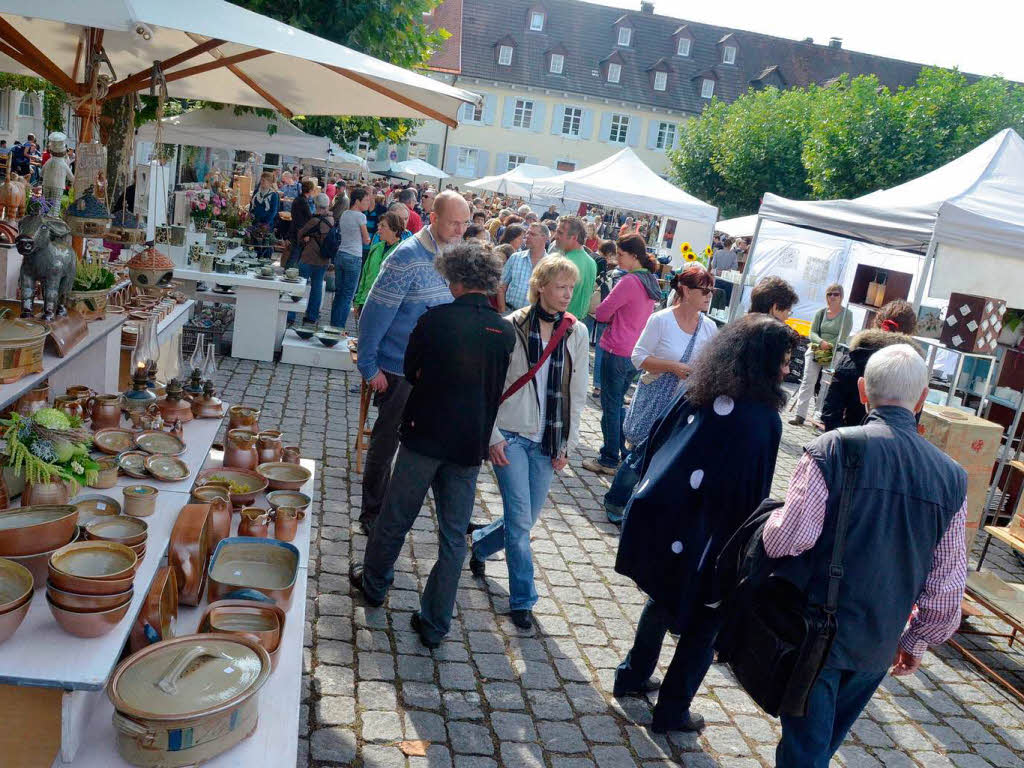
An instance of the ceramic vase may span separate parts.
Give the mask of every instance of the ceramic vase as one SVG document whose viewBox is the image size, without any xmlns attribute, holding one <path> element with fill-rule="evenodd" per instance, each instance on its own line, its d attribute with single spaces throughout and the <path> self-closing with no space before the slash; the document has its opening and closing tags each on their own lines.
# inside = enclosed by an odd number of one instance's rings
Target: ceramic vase
<svg viewBox="0 0 1024 768">
<path fill-rule="evenodd" d="M 258 457 L 259 463 L 274 462 L 281 462 L 283 457 L 284 449 L 282 443 L 282 433 L 277 430 L 264 430 L 258 434 L 257 443 Z"/>
<path fill-rule="evenodd" d="M 255 433 L 247 429 L 230 429 L 227 433 L 224 458 L 223 462 L 225 467 L 254 470 L 260 461 L 256 445 L 257 438 Z"/>
<path fill-rule="evenodd" d="M 22 493 L 22 506 L 43 505 L 58 505 L 67 504 L 71 496 L 67 483 L 61 479 L 49 482 L 35 483 L 27 482 Z"/>
</svg>

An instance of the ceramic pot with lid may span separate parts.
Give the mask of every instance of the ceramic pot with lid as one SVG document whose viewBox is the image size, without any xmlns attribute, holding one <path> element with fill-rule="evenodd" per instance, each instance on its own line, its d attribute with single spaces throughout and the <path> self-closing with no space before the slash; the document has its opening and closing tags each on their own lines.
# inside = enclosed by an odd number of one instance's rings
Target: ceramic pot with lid
<svg viewBox="0 0 1024 768">
<path fill-rule="evenodd" d="M 257 445 L 257 433 L 245 428 L 237 428 L 227 431 L 224 457 L 223 462 L 225 467 L 253 470 L 260 463 Z"/>
<path fill-rule="evenodd" d="M 287 463 L 300 464 L 301 458 L 301 452 L 299 446 L 284 446 L 281 461 Z"/>
<path fill-rule="evenodd" d="M 86 416 L 86 412 L 82 402 L 79 398 L 69 395 L 55 397 L 54 408 L 63 413 L 70 418 L 78 418 L 84 420 Z"/>
<path fill-rule="evenodd" d="M 259 692 L 269 677 L 272 668 L 269 655 L 256 638 L 237 634 L 210 633 L 182 636 L 150 645 L 129 657 L 113 672 L 106 691 L 115 709 L 114 720 L 118 752 L 123 759 L 135 766 L 171 768 L 207 762 L 247 737 L 256 727 L 258 720 Z M 182 739 L 188 733 L 190 747 L 183 749 Z"/>
</svg>

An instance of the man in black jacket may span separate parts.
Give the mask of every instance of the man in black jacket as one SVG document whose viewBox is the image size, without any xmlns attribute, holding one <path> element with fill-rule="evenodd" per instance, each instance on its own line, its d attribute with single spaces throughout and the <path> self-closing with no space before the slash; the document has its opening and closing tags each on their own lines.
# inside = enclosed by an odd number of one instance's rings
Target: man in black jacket
<svg viewBox="0 0 1024 768">
<path fill-rule="evenodd" d="M 419 514 L 428 489 L 433 488 L 439 531 L 439 554 L 422 594 L 420 611 L 412 615 L 412 624 L 426 648 L 437 648 L 450 626 L 457 588 L 467 548 L 465 535 L 472 513 L 477 475 L 486 456 L 515 338 L 513 328 L 489 304 L 487 296 L 495 292 L 502 266 L 499 256 L 478 243 L 466 242 L 438 254 L 435 267 L 449 283 L 454 302 L 431 308 L 421 316 L 410 337 L 404 360 L 404 373 L 412 388 L 401 420 L 399 453 L 381 513 L 372 528 L 362 566 L 354 563 L 349 576 L 371 606 L 381 605 L 393 580 L 393 568 L 408 533 Z"/>
</svg>

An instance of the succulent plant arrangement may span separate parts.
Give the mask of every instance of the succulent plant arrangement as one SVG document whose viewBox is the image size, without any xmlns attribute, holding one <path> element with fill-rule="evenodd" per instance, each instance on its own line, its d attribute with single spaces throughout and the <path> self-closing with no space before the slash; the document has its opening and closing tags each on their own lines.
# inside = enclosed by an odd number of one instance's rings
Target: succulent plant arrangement
<svg viewBox="0 0 1024 768">
<path fill-rule="evenodd" d="M 3 444 L 0 449 L 3 455 L 3 464 L 25 478 L 26 483 L 45 483 L 56 479 L 75 482 L 81 486 L 96 482 L 99 465 L 88 455 L 92 439 L 88 431 L 83 429 L 81 421 L 53 408 L 42 408 L 27 417 L 13 412 L 8 419 L 0 419 L 3 435 Z"/>
<path fill-rule="evenodd" d="M 111 271 L 97 263 L 79 262 L 72 290 L 77 291 L 84 291 L 105 290 L 111 288 L 117 281 L 117 276 Z"/>
</svg>

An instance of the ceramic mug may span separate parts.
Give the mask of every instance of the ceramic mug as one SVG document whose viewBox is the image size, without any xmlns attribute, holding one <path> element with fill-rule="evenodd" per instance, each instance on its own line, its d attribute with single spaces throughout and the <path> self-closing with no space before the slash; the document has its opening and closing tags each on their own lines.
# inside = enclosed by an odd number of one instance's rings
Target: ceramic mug
<svg viewBox="0 0 1024 768">
<path fill-rule="evenodd" d="M 288 463 L 300 464 L 301 454 L 299 446 L 284 446 L 283 449 L 281 461 Z"/>
<path fill-rule="evenodd" d="M 299 277 L 299 268 L 289 268 L 285 270 L 285 276 L 290 279 L 295 279 Z"/>
<path fill-rule="evenodd" d="M 81 385 L 77 385 L 73 386 L 69 386 L 66 391 L 66 396 L 76 398 L 84 404 L 88 401 L 88 399 L 94 396 L 95 392 L 89 387 Z"/>
<path fill-rule="evenodd" d="M 238 528 L 238 534 L 241 536 L 248 536 L 265 538 L 269 536 L 269 516 L 266 510 L 258 507 L 245 507 L 240 512 L 241 517 Z"/>
</svg>

